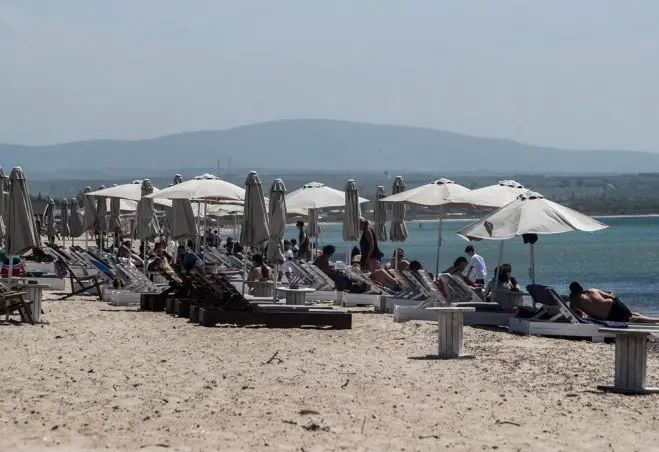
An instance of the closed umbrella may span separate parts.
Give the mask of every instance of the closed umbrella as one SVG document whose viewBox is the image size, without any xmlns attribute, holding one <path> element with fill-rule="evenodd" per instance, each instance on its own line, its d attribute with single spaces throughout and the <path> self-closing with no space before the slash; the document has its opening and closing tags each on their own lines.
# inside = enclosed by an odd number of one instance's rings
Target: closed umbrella
<svg viewBox="0 0 659 452">
<path fill-rule="evenodd" d="M 95 198 L 97 202 L 96 217 L 96 227 L 98 228 L 101 241 L 101 247 L 103 247 L 103 239 L 104 233 L 108 233 L 107 210 L 107 198 L 100 196 L 96 196 Z M 99 190 L 105 189 L 105 186 L 100 186 Z"/>
<path fill-rule="evenodd" d="M 382 202 L 379 200 L 387 196 L 383 186 L 378 186 L 376 190 L 376 200 L 374 204 L 374 229 L 375 235 L 378 241 L 386 241 L 387 239 L 386 225 L 387 219 L 387 203 Z"/>
<path fill-rule="evenodd" d="M 316 238 L 320 236 L 322 232 L 322 228 L 318 220 L 318 209 L 308 208 L 308 216 L 307 233 L 309 237 Z"/>
<path fill-rule="evenodd" d="M 77 201 L 75 198 L 72 198 L 70 204 L 71 209 L 70 216 L 70 232 L 72 239 L 72 245 L 75 238 L 81 236 L 84 232 L 84 225 L 82 215 L 79 209 Z"/>
<path fill-rule="evenodd" d="M 154 192 L 154 188 L 149 179 L 144 179 L 141 185 L 142 197 L 138 202 L 136 216 L 137 237 L 142 242 L 143 248 L 144 270 L 146 274 L 147 268 L 146 262 L 147 244 L 149 239 L 153 239 L 160 234 L 160 228 L 157 220 L 155 208 L 154 199 L 147 197 Z"/>
<path fill-rule="evenodd" d="M 5 190 L 6 188 L 6 177 L 1 166 L 0 168 L 0 244 L 3 243 L 6 236 L 5 210 L 6 206 Z"/>
<path fill-rule="evenodd" d="M 61 201 L 61 234 L 64 244 L 67 237 L 71 236 L 70 229 L 69 206 L 69 201 L 64 197 Z"/>
<path fill-rule="evenodd" d="M 115 234 L 115 239 L 118 234 L 122 231 L 121 218 L 121 198 L 110 198 L 110 207 L 108 227 L 108 232 Z"/>
<path fill-rule="evenodd" d="M 49 197 L 45 212 L 43 216 L 46 227 L 46 235 L 49 242 L 53 243 L 53 239 L 55 235 L 55 203 L 53 199 Z"/>
<path fill-rule="evenodd" d="M 240 242 L 244 246 L 256 246 L 260 245 L 269 238 L 269 231 L 266 210 L 261 181 L 256 172 L 252 171 L 248 175 L 245 183 L 246 187 L 244 209 Z"/>
<path fill-rule="evenodd" d="M 268 221 L 261 181 L 256 172 L 252 171 L 248 175 L 245 183 L 246 187 L 244 209 L 240 238 L 240 242 L 243 246 L 250 247 L 259 246 L 269 238 L 269 234 Z M 243 282 L 243 294 L 245 290 L 245 286 Z"/>
<path fill-rule="evenodd" d="M 594 232 L 608 228 L 608 226 L 581 213 L 547 199 L 538 193 L 527 192 L 516 200 L 458 231 L 458 235 L 468 240 L 503 240 L 522 235 L 530 247 L 530 278 L 535 284 L 535 270 L 534 247 L 538 235 L 556 234 L 574 231 Z"/>
<path fill-rule="evenodd" d="M 358 239 L 360 232 L 359 222 L 361 214 L 359 199 L 358 188 L 354 180 L 350 180 L 346 182 L 345 191 L 345 204 L 344 217 L 342 229 L 342 237 L 348 249 L 346 256 L 346 263 L 349 264 L 350 249 L 349 242 L 353 242 Z"/>
<path fill-rule="evenodd" d="M 395 202 L 392 208 L 393 218 L 390 227 L 390 240 L 393 242 L 405 242 L 408 236 L 408 231 L 405 218 L 407 207 L 404 202 Z M 392 195 L 400 194 L 405 191 L 406 185 L 402 176 L 397 176 L 394 181 L 392 189 Z"/>
<path fill-rule="evenodd" d="M 277 295 L 276 286 L 276 280 L 279 270 L 279 266 L 284 263 L 283 244 L 287 216 L 285 195 L 286 191 L 284 183 L 281 179 L 274 180 L 270 190 L 269 209 L 269 239 L 267 249 L 267 257 L 269 262 L 275 265 L 275 271 L 273 277 L 273 282 L 275 289 L 273 295 L 275 300 Z"/>
<path fill-rule="evenodd" d="M 87 242 L 90 231 L 93 231 L 97 221 L 96 214 L 97 208 L 95 200 L 91 195 L 87 196 L 92 192 L 91 186 L 87 186 L 84 190 L 84 194 L 82 204 L 84 214 L 83 219 L 83 224 L 85 235 L 85 244 L 87 247 Z"/>
<path fill-rule="evenodd" d="M 169 234 L 173 240 L 183 240 L 189 237 L 192 237 L 197 234 L 197 226 L 191 202 L 188 198 L 172 199 L 172 207 L 168 210 L 169 226 Z M 176 174 L 173 181 L 173 185 L 177 185 L 182 183 L 183 179 L 180 174 Z"/>
<path fill-rule="evenodd" d="M 24 173 L 20 167 L 15 167 L 10 174 L 10 179 L 11 183 L 9 195 L 9 203 L 7 217 L 8 224 L 6 249 L 9 259 L 9 278 L 11 278 L 13 268 L 13 255 L 19 255 L 24 252 L 41 245 L 39 235 L 36 230 L 34 219 L 34 215 L 27 183 Z"/>
</svg>

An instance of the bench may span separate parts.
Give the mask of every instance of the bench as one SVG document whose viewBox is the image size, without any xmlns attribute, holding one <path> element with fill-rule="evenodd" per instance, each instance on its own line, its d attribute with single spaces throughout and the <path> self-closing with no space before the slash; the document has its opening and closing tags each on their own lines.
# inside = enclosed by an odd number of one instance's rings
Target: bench
<svg viewBox="0 0 659 452">
<path fill-rule="evenodd" d="M 438 353 L 437 357 L 441 359 L 472 358 L 475 356 L 464 353 L 463 338 L 463 313 L 475 312 L 475 307 L 432 307 L 426 309 L 437 312 L 438 316 Z"/>
<path fill-rule="evenodd" d="M 639 326 L 638 328 L 600 328 L 599 332 L 615 334 L 615 370 L 614 385 L 599 385 L 598 389 L 604 391 L 625 394 L 642 394 L 659 393 L 659 388 L 646 388 L 645 383 L 647 371 L 647 345 L 648 335 L 659 332 L 658 329 L 643 328 Z"/>
</svg>

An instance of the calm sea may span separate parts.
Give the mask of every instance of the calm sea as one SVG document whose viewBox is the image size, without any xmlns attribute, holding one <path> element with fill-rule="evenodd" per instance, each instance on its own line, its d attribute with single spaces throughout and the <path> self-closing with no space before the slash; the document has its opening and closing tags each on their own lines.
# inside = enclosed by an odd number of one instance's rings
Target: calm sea
<svg viewBox="0 0 659 452">
<path fill-rule="evenodd" d="M 594 287 L 612 291 L 634 310 L 659 316 L 659 217 L 620 217 L 598 219 L 611 227 L 606 230 L 594 233 L 573 232 L 549 236 L 541 236 L 535 247 L 537 283 L 553 286 L 560 294 L 567 294 L 569 282 L 579 280 L 584 287 Z M 438 227 L 437 221 L 408 222 L 409 236 L 407 241 L 396 245 L 405 249 L 407 259 L 420 261 L 425 268 L 434 273 Z M 464 248 L 469 243 L 456 235 L 456 231 L 470 222 L 465 220 L 451 220 L 443 222 L 443 239 L 440 260 L 440 269 L 448 267 L 457 256 L 464 255 Z M 529 261 L 529 250 L 520 237 L 505 241 L 503 261 L 513 266 L 513 273 L 523 286 L 530 283 L 528 275 Z M 497 266 L 499 252 L 499 242 L 482 241 L 472 243 L 486 261 L 489 273 Z M 336 246 L 337 251 L 345 251 L 346 247 L 341 240 L 341 224 L 323 224 L 319 245 L 331 244 Z M 395 247 L 391 242 L 383 242 L 380 246 L 388 259 Z M 296 231 L 291 226 L 287 231 L 287 237 L 296 238 Z"/>
</svg>

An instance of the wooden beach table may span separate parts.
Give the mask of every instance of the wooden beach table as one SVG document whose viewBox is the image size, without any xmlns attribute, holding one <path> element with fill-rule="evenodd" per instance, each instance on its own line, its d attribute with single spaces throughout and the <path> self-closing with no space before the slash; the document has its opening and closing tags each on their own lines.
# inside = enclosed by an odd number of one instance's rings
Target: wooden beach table
<svg viewBox="0 0 659 452">
<path fill-rule="evenodd" d="M 640 327 L 636 328 L 599 328 L 599 332 L 615 334 L 615 370 L 614 385 L 599 385 L 598 390 L 626 394 L 642 394 L 659 393 L 659 388 L 646 388 L 645 383 L 647 371 L 647 346 L 648 334 L 659 333 L 659 329 L 654 329 Z"/>
<path fill-rule="evenodd" d="M 426 309 L 438 312 L 438 358 L 443 359 L 457 359 L 474 358 L 474 356 L 469 354 L 464 353 L 463 336 L 463 313 L 475 312 L 475 307 L 432 307 Z"/>
</svg>

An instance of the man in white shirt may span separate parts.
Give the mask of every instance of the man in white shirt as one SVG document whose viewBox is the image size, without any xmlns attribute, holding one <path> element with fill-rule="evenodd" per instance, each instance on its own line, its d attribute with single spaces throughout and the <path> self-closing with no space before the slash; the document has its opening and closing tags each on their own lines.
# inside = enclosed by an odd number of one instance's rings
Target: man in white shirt
<svg viewBox="0 0 659 452">
<path fill-rule="evenodd" d="M 476 254 L 474 247 L 470 245 L 466 247 L 465 252 L 469 257 L 469 261 L 468 270 L 466 277 L 471 279 L 471 275 L 472 271 L 474 272 L 473 281 L 478 285 L 484 286 L 487 275 L 486 264 L 484 260 L 480 255 Z"/>
</svg>

